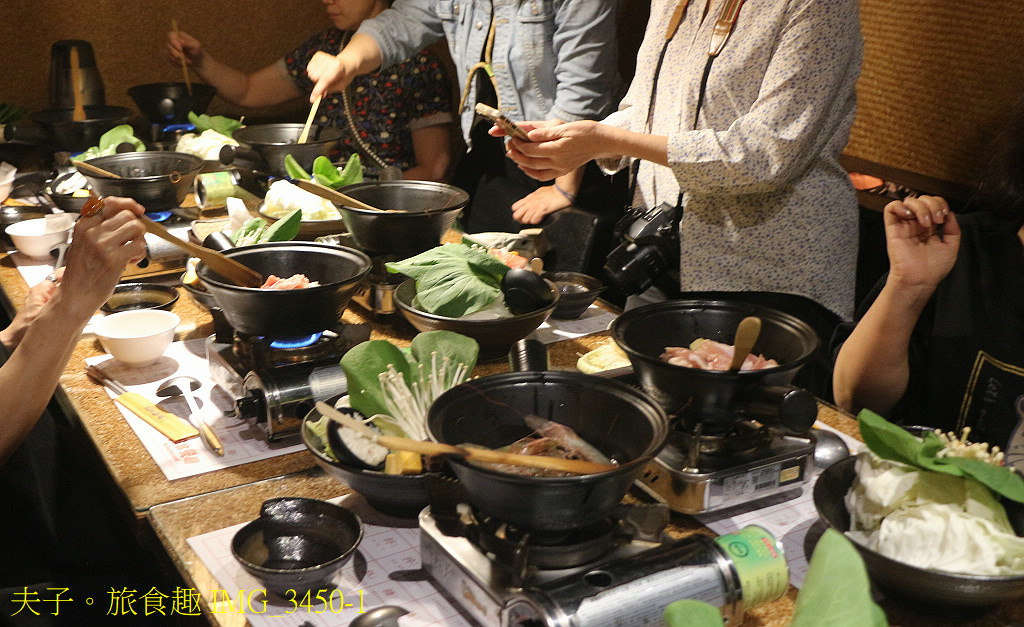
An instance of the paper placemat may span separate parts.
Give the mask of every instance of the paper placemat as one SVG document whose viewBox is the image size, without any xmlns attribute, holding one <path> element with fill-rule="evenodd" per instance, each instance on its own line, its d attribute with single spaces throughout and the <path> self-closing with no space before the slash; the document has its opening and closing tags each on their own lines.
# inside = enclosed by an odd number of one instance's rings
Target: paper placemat
<svg viewBox="0 0 1024 627">
<path fill-rule="evenodd" d="M 421 569 L 419 530 L 411 521 L 389 518 L 375 511 L 357 493 L 330 500 L 354 511 L 363 520 L 364 536 L 355 554 L 334 580 L 336 590 L 331 595 L 332 603 L 295 608 L 290 600 L 263 593 L 264 586 L 245 572 L 232 555 L 230 546 L 233 536 L 245 523 L 190 538 L 186 541 L 221 586 L 217 591 L 200 590 L 214 614 L 220 611 L 243 611 L 248 622 L 255 627 L 345 627 L 363 612 L 382 605 L 399 605 L 411 613 L 398 619 L 401 627 L 449 626 L 454 627 L 470 627 L 475 624 L 466 619 L 435 587 Z M 233 609 L 229 610 L 225 599 L 233 603 Z M 252 517 L 259 516 L 257 506 Z M 246 600 L 244 604 L 237 602 L 240 597 Z"/>
<path fill-rule="evenodd" d="M 537 339 L 543 343 L 548 344 L 601 332 L 607 329 L 616 316 L 616 315 L 592 304 L 579 318 L 572 320 L 562 320 L 550 318 L 539 326 L 529 337 Z"/>
<path fill-rule="evenodd" d="M 176 444 L 129 410 L 114 403 L 169 481 L 303 450 L 304 446 L 297 438 L 275 443 L 266 442 L 264 429 L 225 413 L 232 411 L 234 399 L 212 382 L 205 351 L 205 338 L 182 342 L 174 342 L 157 362 L 145 367 L 126 366 L 108 355 L 87 358 L 85 363 L 98 367 L 111 378 L 117 380 L 130 392 L 135 392 L 154 402 L 162 409 L 185 419 L 190 410 L 182 397 L 160 398 L 156 392 L 161 383 L 174 376 L 187 374 L 200 380 L 203 386 L 193 393 L 206 421 L 221 439 L 225 454 L 221 458 L 209 451 L 198 436 Z M 115 398 L 115 394 L 107 390 L 109 397 Z"/>
<path fill-rule="evenodd" d="M 805 553 L 805 539 L 808 531 L 819 519 L 812 496 L 818 472 L 815 468 L 812 478 L 802 487 L 800 495 L 795 498 L 767 506 L 733 509 L 724 513 L 711 513 L 693 517 L 719 535 L 733 533 L 748 525 L 758 525 L 772 533 L 784 550 L 790 575 L 790 583 L 797 588 L 801 587 L 808 568 L 808 557 Z M 821 422 L 816 422 L 814 426 L 838 434 L 853 454 L 863 446 L 861 442 Z"/>
</svg>

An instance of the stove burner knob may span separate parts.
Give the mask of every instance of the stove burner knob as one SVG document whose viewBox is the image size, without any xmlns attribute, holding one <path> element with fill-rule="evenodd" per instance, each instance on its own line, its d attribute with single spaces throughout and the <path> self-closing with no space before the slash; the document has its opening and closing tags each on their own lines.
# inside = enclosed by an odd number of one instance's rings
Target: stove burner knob
<svg viewBox="0 0 1024 627">
<path fill-rule="evenodd" d="M 747 413 L 766 425 L 779 426 L 795 434 L 805 433 L 812 427 L 817 416 L 817 402 L 813 394 L 805 389 L 789 386 L 764 386 L 752 392 Z"/>
<path fill-rule="evenodd" d="M 250 395 L 235 400 L 235 413 L 238 418 L 244 420 L 250 420 L 248 419 L 259 420 L 264 414 L 264 403 L 261 397 L 254 392 L 250 390 Z"/>
</svg>

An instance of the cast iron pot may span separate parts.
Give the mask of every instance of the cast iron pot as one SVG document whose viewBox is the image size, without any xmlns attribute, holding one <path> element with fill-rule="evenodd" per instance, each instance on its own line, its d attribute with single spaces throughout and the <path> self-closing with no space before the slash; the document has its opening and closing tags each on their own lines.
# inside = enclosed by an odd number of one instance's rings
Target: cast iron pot
<svg viewBox="0 0 1024 627">
<path fill-rule="evenodd" d="M 381 181 L 351 185 L 340 190 L 345 194 L 375 207 L 396 212 L 377 212 L 342 205 L 338 206 L 345 224 L 357 246 L 372 255 L 385 255 L 395 259 L 404 259 L 438 246 L 444 233 L 451 228 L 459 214 L 469 201 L 469 193 L 457 187 L 432 181 Z"/>
<path fill-rule="evenodd" d="M 279 337 L 296 337 L 320 332 L 337 324 L 361 281 L 370 270 L 371 260 L 363 253 L 355 249 L 309 242 L 279 242 L 240 247 L 227 250 L 223 254 L 257 271 L 266 279 L 271 273 L 284 278 L 299 273 L 305 274 L 311 281 L 318 281 L 320 286 L 294 290 L 269 290 L 241 287 L 225 281 L 202 261 L 197 267 L 197 276 L 212 295 L 233 329 L 250 335 Z"/>
<path fill-rule="evenodd" d="M 217 91 L 215 87 L 201 83 L 191 83 L 191 96 L 185 82 L 163 82 L 137 85 L 128 88 L 127 93 L 142 113 L 151 123 L 159 125 L 182 124 L 188 123 L 188 113 L 192 111 L 199 115 L 205 113 Z"/>
<path fill-rule="evenodd" d="M 818 336 L 809 325 L 792 316 L 771 308 L 734 301 L 675 300 L 647 305 L 627 311 L 613 321 L 610 328 L 613 339 L 629 357 L 641 386 L 672 415 L 679 416 L 686 423 L 704 422 L 705 432 L 712 433 L 718 428 L 732 426 L 739 411 L 796 432 L 804 432 L 812 426 L 816 413 L 816 401 L 811 393 L 789 385 L 797 372 L 812 356 L 819 344 Z M 762 321 L 761 332 L 752 352 L 775 360 L 781 365 L 761 370 L 733 372 L 705 370 L 669 364 L 659 358 L 668 346 L 688 346 L 700 337 L 733 345 L 737 325 L 746 316 L 759 316 Z"/>
<path fill-rule="evenodd" d="M 988 576 L 958 574 L 916 567 L 885 556 L 853 542 L 861 555 L 871 579 L 891 595 L 933 608 L 946 608 L 960 606 L 984 607 L 1024 597 L 1024 575 Z M 822 471 L 813 488 L 813 498 L 816 510 L 826 524 L 840 532 L 849 531 L 850 520 L 844 499 L 856 475 L 856 457 L 849 457 L 833 464 Z M 1010 521 L 1017 535 L 1024 535 L 1024 504 L 1002 499 Z"/>
<path fill-rule="evenodd" d="M 203 167 L 204 161 L 200 157 L 184 153 L 147 151 L 122 153 L 89 159 L 88 163 L 121 176 L 117 178 L 99 176 L 87 170 L 81 170 L 93 190 L 100 196 L 120 196 L 134 198 L 150 212 L 165 211 L 180 206 L 192 189 L 195 178 Z"/>
<path fill-rule="evenodd" d="M 538 477 L 508 473 L 449 456 L 448 463 L 468 493 L 471 504 L 495 518 L 526 530 L 544 532 L 575 529 L 602 520 L 618 505 L 635 478 L 662 447 L 668 434 L 668 421 L 663 409 L 643 392 L 620 382 L 575 372 L 518 372 L 481 377 L 451 388 L 435 400 L 428 413 L 427 428 L 431 440 L 456 445 L 471 443 L 499 449 L 533 432 L 523 421 L 523 415 L 533 414 L 566 425 L 620 466 L 604 473 L 564 477 Z"/>
<path fill-rule="evenodd" d="M 84 106 L 86 120 L 73 121 L 73 108 L 54 108 L 41 110 L 30 114 L 30 119 L 44 130 L 45 136 L 56 149 L 76 153 L 98 144 L 100 137 L 107 131 L 116 126 L 128 123 L 132 115 L 132 110 L 123 107 L 104 105 Z"/>
<path fill-rule="evenodd" d="M 248 126 L 237 129 L 232 137 L 245 147 L 250 149 L 261 157 L 271 173 L 280 176 L 286 176 L 285 159 L 288 154 L 292 155 L 295 159 L 307 172 L 311 172 L 313 164 L 317 156 L 327 156 L 337 145 L 342 136 L 341 131 L 334 127 L 312 126 L 306 143 L 300 144 L 296 143 L 305 125 L 300 123 L 279 123 Z"/>
</svg>

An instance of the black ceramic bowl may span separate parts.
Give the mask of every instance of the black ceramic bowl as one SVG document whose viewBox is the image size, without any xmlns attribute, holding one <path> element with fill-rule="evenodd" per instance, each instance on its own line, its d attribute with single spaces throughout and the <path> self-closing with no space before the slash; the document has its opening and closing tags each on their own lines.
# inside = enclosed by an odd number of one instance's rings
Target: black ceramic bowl
<svg viewBox="0 0 1024 627">
<path fill-rule="evenodd" d="M 321 500 L 295 497 L 284 497 L 265 501 L 262 506 L 260 517 L 239 529 L 233 537 L 231 545 L 232 554 L 246 571 L 266 586 L 268 590 L 285 599 L 300 599 L 307 593 L 331 588 L 331 580 L 352 556 L 363 535 L 362 523 L 358 516 L 347 509 Z"/>
<path fill-rule="evenodd" d="M 46 185 L 46 191 L 60 210 L 70 213 L 80 213 L 82 207 L 89 198 L 86 188 L 86 195 L 75 195 L 71 193 L 59 193 L 55 191 L 64 180 L 76 175 L 73 171 L 61 175 L 55 178 Z"/>
<path fill-rule="evenodd" d="M 647 305 L 627 311 L 616 318 L 610 326 L 613 339 L 628 356 L 643 389 L 660 402 L 668 412 L 701 421 L 705 426 L 734 424 L 737 408 L 743 408 L 771 387 L 781 389 L 790 384 L 797 371 L 812 357 L 819 344 L 818 336 L 809 325 L 788 314 L 766 307 L 734 301 L 677 300 Z M 778 366 L 760 370 L 733 372 L 705 370 L 670 364 L 660 358 L 666 347 L 675 346 L 685 347 L 701 337 L 733 345 L 738 323 L 747 316 L 758 316 L 762 322 L 761 332 L 751 352 L 778 361 Z M 802 390 L 803 394 L 783 396 L 777 399 L 782 416 L 803 417 L 809 408 L 812 422 L 816 407 L 813 395 Z"/>
<path fill-rule="evenodd" d="M 367 469 L 339 461 L 327 454 L 320 439 L 312 433 L 309 424 L 320 419 L 322 415 L 314 408 L 304 419 L 301 431 L 303 441 L 318 464 L 329 474 L 346 484 L 354 491 L 360 494 L 374 509 L 385 514 L 401 518 L 415 518 L 429 503 L 427 492 L 425 475 L 395 475 Z M 328 437 L 335 440 L 337 436 L 336 431 L 340 426 L 332 422 L 328 427 Z"/>
<path fill-rule="evenodd" d="M 535 311 L 503 318 L 489 319 L 473 319 L 445 317 L 420 310 L 414 304 L 416 293 L 416 283 L 411 278 L 402 283 L 395 292 L 395 301 L 403 316 L 419 331 L 446 330 L 461 334 L 472 338 L 478 342 L 480 351 L 479 356 L 480 360 L 504 359 L 515 342 L 524 338 L 536 329 L 546 320 L 557 305 L 559 299 L 554 285 L 548 285 L 555 296 L 551 303 L 544 307 Z"/>
<path fill-rule="evenodd" d="M 200 281 L 211 293 L 233 329 L 251 335 L 282 337 L 295 337 L 316 333 L 335 326 L 340 320 L 352 297 L 371 268 L 371 260 L 363 253 L 355 249 L 312 242 L 275 242 L 234 248 L 224 251 L 225 255 L 258 272 L 265 278 L 272 274 L 282 277 L 289 277 L 297 273 L 305 274 L 310 280 L 319 282 L 319 286 L 292 290 L 277 290 L 242 287 L 228 282 L 201 261 L 196 270 Z"/>
<path fill-rule="evenodd" d="M 560 293 L 560 299 L 558 304 L 552 312 L 551 317 L 557 319 L 578 319 L 607 287 L 597 278 L 582 273 L 574 272 L 545 272 L 542 276 L 555 284 Z"/>
<path fill-rule="evenodd" d="M 233 138 L 245 147 L 249 148 L 259 154 L 266 164 L 271 174 L 286 176 L 285 159 L 289 153 L 308 172 L 312 171 L 313 163 L 317 156 L 327 156 L 338 143 L 342 135 L 341 131 L 334 127 L 311 126 L 308 140 L 302 144 L 297 143 L 304 127 L 303 123 L 276 123 L 247 126 L 240 128 L 233 133 Z"/>
<path fill-rule="evenodd" d="M 459 214 L 469 201 L 469 193 L 457 187 L 432 181 L 377 181 L 348 186 L 339 191 L 349 196 L 377 208 L 391 211 L 381 212 L 339 205 L 343 221 L 357 246 L 372 255 L 384 255 L 394 259 L 404 259 L 438 246 L 444 234 L 451 228 Z"/>
<path fill-rule="evenodd" d="M 174 124 L 185 124 L 189 122 L 188 113 L 192 111 L 199 115 L 205 113 L 217 91 L 213 86 L 201 83 L 191 83 L 191 95 L 188 86 L 183 82 L 162 82 L 136 85 L 129 88 L 126 92 L 142 113 L 151 123 L 163 126 Z"/>
<path fill-rule="evenodd" d="M 107 313 L 144 309 L 157 309 L 170 310 L 177 301 L 179 296 L 178 290 L 165 284 L 141 283 L 121 283 L 116 286 L 110 298 L 101 306 L 101 310 Z"/>
<path fill-rule="evenodd" d="M 470 503 L 495 518 L 523 529 L 546 532 L 575 529 L 603 521 L 618 504 L 646 464 L 661 450 L 669 430 L 666 414 L 651 397 L 625 383 L 576 372 L 543 371 L 510 373 L 486 376 L 452 387 L 437 398 L 428 410 L 427 429 L 431 440 L 456 445 L 471 443 L 494 449 L 505 447 L 534 431 L 522 419 L 529 414 L 565 425 L 620 466 L 604 472 L 568 477 L 542 477 L 506 472 L 450 456 L 447 462 L 468 493 Z"/>
<path fill-rule="evenodd" d="M 1024 598 L 1024 575 L 1002 576 L 981 576 L 958 574 L 916 567 L 879 554 L 854 542 L 865 563 L 868 572 L 873 582 L 893 596 L 917 603 L 925 603 L 931 606 L 953 606 L 986 607 L 1006 601 Z M 822 471 L 813 487 L 813 499 L 818 514 L 826 524 L 840 532 L 849 530 L 850 518 L 843 500 L 855 477 L 855 456 L 836 462 Z M 1004 500 L 1004 506 L 1017 534 L 1024 535 L 1024 504 Z"/>
<path fill-rule="evenodd" d="M 94 191 L 101 196 L 119 196 L 134 198 L 149 212 L 166 211 L 180 206 L 193 187 L 194 179 L 205 164 L 200 157 L 183 153 L 146 151 L 115 154 L 91 159 L 87 162 L 122 177 L 116 178 L 95 175 L 88 171 L 82 171 Z"/>
</svg>

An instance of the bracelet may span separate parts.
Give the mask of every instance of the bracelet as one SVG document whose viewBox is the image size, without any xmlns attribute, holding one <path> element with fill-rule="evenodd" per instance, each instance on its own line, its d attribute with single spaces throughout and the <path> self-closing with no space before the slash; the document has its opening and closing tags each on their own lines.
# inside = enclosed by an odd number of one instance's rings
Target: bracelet
<svg viewBox="0 0 1024 627">
<path fill-rule="evenodd" d="M 577 195 L 568 192 L 564 190 L 554 181 L 553 187 L 571 203 L 575 203 L 577 199 Z"/>
</svg>

